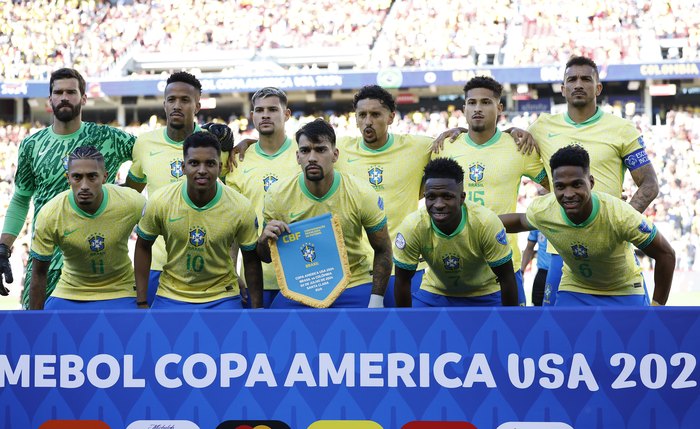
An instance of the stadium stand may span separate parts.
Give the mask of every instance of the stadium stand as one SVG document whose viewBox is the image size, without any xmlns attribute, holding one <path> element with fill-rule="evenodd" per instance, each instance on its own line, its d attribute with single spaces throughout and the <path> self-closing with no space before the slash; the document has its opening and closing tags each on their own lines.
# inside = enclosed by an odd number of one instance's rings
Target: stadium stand
<svg viewBox="0 0 700 429">
<path fill-rule="evenodd" d="M 14 1 L 0 12 L 0 74 L 6 79 L 42 79 L 54 68 L 70 65 L 93 77 L 134 73 L 153 73 L 183 66 L 182 61 L 195 58 L 204 71 L 218 71 L 233 75 L 241 70 L 267 72 L 319 67 L 426 67 L 440 65 L 540 65 L 557 63 L 574 53 L 588 55 L 600 64 L 677 59 L 697 59 L 700 51 L 700 19 L 694 11 L 700 6 L 697 0 L 677 0 L 665 2 L 626 0 L 617 2 L 600 0 L 583 4 L 569 0 L 553 4 L 529 0 L 499 0 L 482 4 L 453 0 L 438 2 L 416 0 L 337 2 L 318 0 L 303 3 L 276 1 L 273 7 L 260 0 L 239 1 L 233 14 L 229 2 L 207 0 L 202 2 L 182 1 L 91 1 L 65 0 L 51 3 Z M 196 22 L 199 31 L 190 31 L 191 22 Z"/>
</svg>

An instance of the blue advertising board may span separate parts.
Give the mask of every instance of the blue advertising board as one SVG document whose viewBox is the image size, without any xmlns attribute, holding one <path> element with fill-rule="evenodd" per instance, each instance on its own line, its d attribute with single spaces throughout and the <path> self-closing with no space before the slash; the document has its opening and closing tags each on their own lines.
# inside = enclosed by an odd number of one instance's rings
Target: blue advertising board
<svg viewBox="0 0 700 429">
<path fill-rule="evenodd" d="M 561 82 L 564 72 L 564 65 L 511 67 L 493 66 L 462 68 L 404 69 L 394 68 L 379 70 L 346 70 L 330 73 L 312 73 L 298 72 L 274 75 L 205 75 L 200 77 L 204 94 L 253 92 L 265 86 L 274 86 L 288 91 L 305 90 L 357 89 L 364 85 L 377 84 L 387 88 L 415 88 L 435 86 L 461 86 L 474 76 L 483 75 L 492 77 L 502 83 L 518 84 L 555 83 Z M 619 81 L 657 79 L 691 79 L 700 78 L 700 61 L 668 61 L 652 63 L 600 65 L 600 76 L 602 81 Z M 95 79 L 88 77 L 88 97 L 117 96 L 162 95 L 165 87 L 165 77 L 133 76 L 121 79 Z M 48 98 L 48 81 L 24 81 L 18 80 L 0 81 L 0 98 Z"/>
<path fill-rule="evenodd" d="M 36 428 L 50 420 L 101 420 L 112 428 L 215 428 L 224 421 L 277 420 L 292 428 L 305 428 L 321 420 L 366 420 L 385 428 L 399 428 L 413 421 L 465 421 L 480 429 L 510 428 L 643 429 L 697 428 L 700 417 L 697 359 L 700 353 L 700 310 L 694 308 L 630 309 L 453 308 L 449 309 L 409 309 L 196 311 L 0 312 L 0 420 L 5 428 Z"/>
</svg>

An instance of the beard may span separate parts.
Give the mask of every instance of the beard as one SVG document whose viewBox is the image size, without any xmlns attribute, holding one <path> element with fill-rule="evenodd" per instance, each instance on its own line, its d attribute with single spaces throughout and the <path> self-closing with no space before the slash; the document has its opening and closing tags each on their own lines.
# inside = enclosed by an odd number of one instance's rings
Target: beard
<svg viewBox="0 0 700 429">
<path fill-rule="evenodd" d="M 80 115 L 81 111 L 81 104 L 73 105 L 66 103 L 62 103 L 57 106 L 52 104 L 52 109 L 56 119 L 62 122 L 68 122 L 74 119 Z M 70 110 L 63 109 L 63 107 L 69 107 Z"/>
<path fill-rule="evenodd" d="M 305 177 L 307 180 L 315 182 L 315 181 L 319 181 L 323 180 L 325 176 L 323 170 L 321 169 L 318 170 L 318 173 L 314 173 L 314 175 L 309 175 L 308 169 L 309 168 L 305 169 Z"/>
</svg>

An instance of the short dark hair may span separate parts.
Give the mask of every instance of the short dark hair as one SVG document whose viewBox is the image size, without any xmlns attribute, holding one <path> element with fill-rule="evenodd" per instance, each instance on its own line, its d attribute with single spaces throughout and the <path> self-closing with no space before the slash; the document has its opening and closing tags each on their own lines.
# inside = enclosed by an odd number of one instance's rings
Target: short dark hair
<svg viewBox="0 0 700 429">
<path fill-rule="evenodd" d="M 199 131 L 190 135 L 184 140 L 183 145 L 183 157 L 187 157 L 188 150 L 191 148 L 207 147 L 211 147 L 216 149 L 218 155 L 221 156 L 221 145 L 218 139 L 212 134 L 208 132 L 204 131 Z"/>
<path fill-rule="evenodd" d="M 598 67 L 596 63 L 591 59 L 587 57 L 583 56 L 572 56 L 567 62 L 565 66 L 565 71 L 572 66 L 590 66 L 594 70 L 596 78 L 598 81 L 600 80 L 599 75 Z"/>
<path fill-rule="evenodd" d="M 178 72 L 172 73 L 166 82 L 166 86 L 172 83 L 179 82 L 185 83 L 191 85 L 196 89 L 201 96 L 202 86 L 200 81 L 192 74 L 185 71 L 180 71 Z"/>
<path fill-rule="evenodd" d="M 467 82 L 463 89 L 464 93 L 465 99 L 467 98 L 467 94 L 469 90 L 477 88 L 483 88 L 491 90 L 496 98 L 500 100 L 502 96 L 503 86 L 493 78 L 485 76 L 476 76 Z"/>
<path fill-rule="evenodd" d="M 92 146 L 79 146 L 74 151 L 69 154 L 67 164 L 69 168 L 73 161 L 80 159 L 87 159 L 96 161 L 104 170 L 105 164 L 105 160 L 103 155 L 96 147 Z"/>
<path fill-rule="evenodd" d="M 313 143 L 321 143 L 324 137 L 330 141 L 332 147 L 335 147 L 336 143 L 336 135 L 332 126 L 327 122 L 321 118 L 317 118 L 301 127 L 296 133 L 295 138 L 298 143 L 300 139 L 303 135 Z"/>
<path fill-rule="evenodd" d="M 251 99 L 251 103 L 254 108 L 257 99 L 262 99 L 270 97 L 277 97 L 280 101 L 280 102 L 285 108 L 288 104 L 288 99 L 286 94 L 283 90 L 273 87 L 264 87 L 254 93 Z"/>
<path fill-rule="evenodd" d="M 353 102 L 353 106 L 356 110 L 358 102 L 364 99 L 377 99 L 382 105 L 386 107 L 392 112 L 396 112 L 396 103 L 392 95 L 385 89 L 377 85 L 365 85 L 354 95 Z"/>
<path fill-rule="evenodd" d="M 588 153 L 584 148 L 579 145 L 572 144 L 562 148 L 555 152 L 551 157 L 549 162 L 552 173 L 557 168 L 564 166 L 577 166 L 582 168 L 587 173 L 590 169 L 590 158 Z"/>
<path fill-rule="evenodd" d="M 51 73 L 49 84 L 50 86 L 50 96 L 52 93 L 55 80 L 74 79 L 78 80 L 79 85 L 79 89 L 81 96 L 86 94 L 86 82 L 82 75 L 76 70 L 71 68 L 61 68 Z"/>
<path fill-rule="evenodd" d="M 452 159 L 443 157 L 432 159 L 424 168 L 423 180 L 424 184 L 428 179 L 444 178 L 442 179 L 453 179 L 459 184 L 463 183 L 464 179 L 464 171 L 458 163 Z"/>
</svg>

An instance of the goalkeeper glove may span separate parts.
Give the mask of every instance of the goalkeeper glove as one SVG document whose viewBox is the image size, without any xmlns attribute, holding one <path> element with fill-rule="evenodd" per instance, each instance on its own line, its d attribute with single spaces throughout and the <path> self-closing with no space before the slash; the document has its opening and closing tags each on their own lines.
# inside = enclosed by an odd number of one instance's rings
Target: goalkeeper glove
<svg viewBox="0 0 700 429">
<path fill-rule="evenodd" d="M 4 286 L 3 281 L 3 276 L 7 283 L 13 283 L 13 276 L 9 259 L 11 254 L 11 252 L 8 246 L 4 244 L 0 244 L 0 295 L 5 296 L 9 295 L 9 290 Z"/>
</svg>

